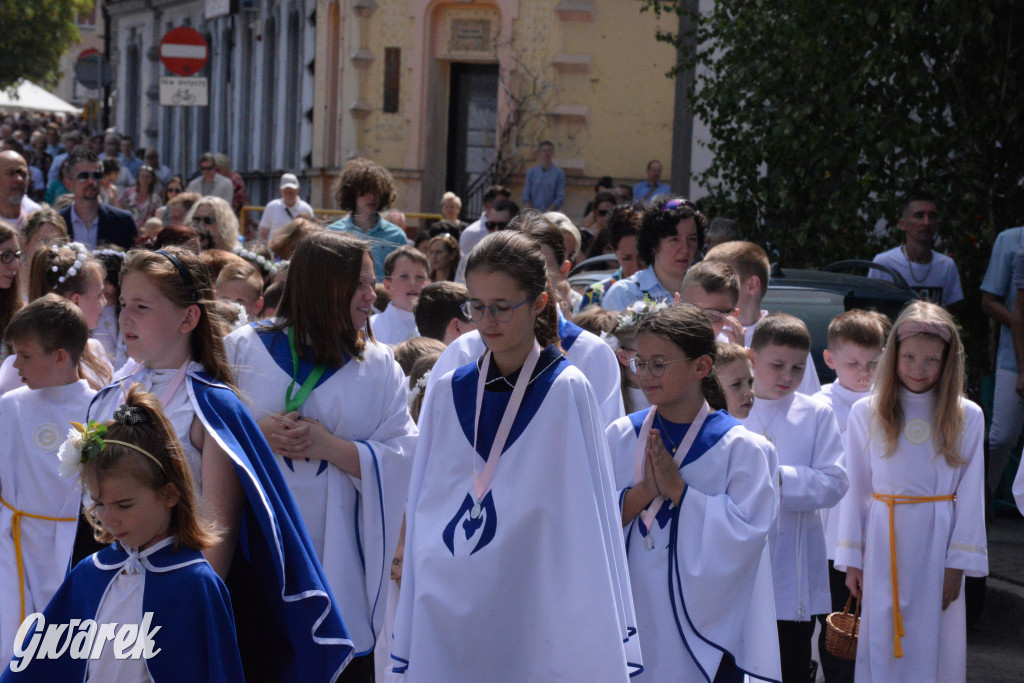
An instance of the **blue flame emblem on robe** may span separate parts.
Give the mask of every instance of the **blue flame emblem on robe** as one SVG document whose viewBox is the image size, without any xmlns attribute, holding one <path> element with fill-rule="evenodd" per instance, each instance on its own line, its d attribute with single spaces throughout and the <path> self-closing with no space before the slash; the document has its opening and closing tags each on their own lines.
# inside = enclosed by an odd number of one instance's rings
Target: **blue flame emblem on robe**
<svg viewBox="0 0 1024 683">
<path fill-rule="evenodd" d="M 459 545 L 468 544 L 475 536 L 479 536 L 475 546 L 469 554 L 473 554 L 489 544 L 494 539 L 496 528 L 496 513 L 491 491 L 488 491 L 481 502 L 481 514 L 476 518 L 472 518 L 472 510 L 475 504 L 475 500 L 470 494 L 466 495 L 458 511 L 445 528 L 442 535 L 443 541 L 454 557 L 455 553 L 456 535 L 460 526 L 464 534 L 464 538 L 458 538 Z"/>
</svg>

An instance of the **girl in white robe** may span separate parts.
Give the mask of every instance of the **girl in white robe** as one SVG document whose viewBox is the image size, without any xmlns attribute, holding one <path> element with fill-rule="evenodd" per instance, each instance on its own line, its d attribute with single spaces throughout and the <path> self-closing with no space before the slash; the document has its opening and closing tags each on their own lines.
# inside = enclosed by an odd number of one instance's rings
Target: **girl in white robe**
<svg viewBox="0 0 1024 683">
<path fill-rule="evenodd" d="M 962 588 L 964 575 L 985 576 L 988 570 L 984 516 L 984 419 L 981 409 L 963 396 L 963 349 L 954 321 L 943 308 L 925 301 L 908 304 L 892 329 L 881 360 L 873 394 L 853 405 L 848 422 L 846 464 L 851 486 L 841 505 L 835 568 L 847 571 L 847 586 L 863 603 L 855 676 L 857 681 L 964 681 L 966 677 L 966 635 L 965 604 Z"/>
<path fill-rule="evenodd" d="M 775 518 L 777 504 L 762 443 L 725 410 L 726 402 L 712 369 L 717 352 L 713 328 L 706 315 L 693 305 L 685 304 L 641 315 L 637 327 L 637 351 L 631 362 L 652 407 L 616 421 L 606 431 L 615 467 L 639 632 L 643 635 L 644 669 L 638 680 L 742 681 L 746 674 L 752 679 L 776 681 L 781 677 L 768 540 Z"/>
<path fill-rule="evenodd" d="M 373 301 L 373 260 L 364 242 L 343 233 L 326 232 L 301 242 L 292 259 L 277 318 L 237 329 L 225 340 L 229 362 L 236 369 L 240 394 L 267 436 L 285 480 L 293 494 L 355 646 L 355 659 L 342 675 L 351 677 L 364 667 L 372 675 L 372 654 L 386 609 L 390 570 L 403 517 L 417 429 L 408 411 L 406 380 L 389 347 L 374 340 L 368 329 L 366 313 Z"/>
<path fill-rule="evenodd" d="M 624 550 L 601 414 L 593 390 L 580 371 L 565 360 L 558 348 L 556 305 L 537 243 L 515 232 L 506 231 L 487 236 L 470 255 L 466 269 L 471 315 L 489 348 L 482 358 L 447 374 L 426 392 L 408 502 L 402 584 L 387 681 L 623 681 L 642 668 Z"/>
</svg>

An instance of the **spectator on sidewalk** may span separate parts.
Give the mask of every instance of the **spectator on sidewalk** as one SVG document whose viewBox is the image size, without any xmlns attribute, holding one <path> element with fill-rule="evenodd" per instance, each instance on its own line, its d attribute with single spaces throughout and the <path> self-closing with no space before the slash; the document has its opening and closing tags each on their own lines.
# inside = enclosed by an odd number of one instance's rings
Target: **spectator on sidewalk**
<svg viewBox="0 0 1024 683">
<path fill-rule="evenodd" d="M 660 161 L 656 160 L 652 160 L 647 164 L 646 174 L 647 178 L 634 186 L 632 190 L 632 199 L 649 202 L 655 197 L 659 195 L 667 195 L 671 193 L 670 187 L 665 183 L 661 182 L 661 177 L 663 169 Z"/>
<path fill-rule="evenodd" d="M 217 196 L 231 204 L 234 197 L 234 186 L 230 179 L 218 173 L 215 157 L 210 151 L 200 155 L 199 162 L 200 175 L 191 181 L 186 188 L 187 192 L 194 193 L 204 196 Z"/>
<path fill-rule="evenodd" d="M 263 212 L 259 225 L 259 239 L 268 243 L 275 233 L 295 218 L 302 216 L 312 218 L 314 214 L 313 208 L 299 197 L 300 184 L 296 176 L 291 173 L 286 173 L 281 176 L 279 187 L 281 197 L 268 203 Z"/>
<path fill-rule="evenodd" d="M 565 195 L 565 179 L 564 172 L 559 168 L 553 165 L 552 160 L 554 145 L 549 141 L 542 141 L 539 146 L 539 157 L 540 163 L 529 170 L 526 176 L 522 201 L 524 208 L 536 208 L 543 212 L 559 210 L 564 201 Z"/>
</svg>

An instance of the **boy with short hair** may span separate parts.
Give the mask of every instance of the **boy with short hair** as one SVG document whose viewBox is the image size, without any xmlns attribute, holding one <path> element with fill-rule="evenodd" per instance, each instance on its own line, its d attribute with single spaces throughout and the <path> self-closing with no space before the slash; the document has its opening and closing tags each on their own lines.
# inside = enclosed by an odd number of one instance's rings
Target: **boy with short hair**
<svg viewBox="0 0 1024 683">
<path fill-rule="evenodd" d="M 9 660 L 16 634 L 25 615 L 42 611 L 63 581 L 71 555 L 81 497 L 71 480 L 60 477 L 58 451 L 68 432 L 69 420 L 82 420 L 95 393 L 79 374 L 79 363 L 90 334 L 81 309 L 62 297 L 51 292 L 27 305 L 10 321 L 5 338 L 15 357 L 14 366 L 25 385 L 0 396 L 0 441 L 5 446 L 0 457 L 0 648 L 0 661 Z"/>
<path fill-rule="evenodd" d="M 416 326 L 414 308 L 419 295 L 429 281 L 429 263 L 425 255 L 414 247 L 402 246 L 388 254 L 384 264 L 384 278 L 383 285 L 390 299 L 389 303 L 382 313 L 371 316 L 370 321 L 376 340 L 384 344 L 395 345 L 411 337 L 419 336 Z"/>
<path fill-rule="evenodd" d="M 835 382 L 825 385 L 816 396 L 832 408 L 841 434 L 845 439 L 848 417 L 853 404 L 869 395 L 879 358 L 882 352 L 886 336 L 881 314 L 855 309 L 838 315 L 831 322 L 828 329 L 828 347 L 823 353 L 825 364 L 836 372 L 837 378 Z M 833 612 L 843 610 L 848 591 L 845 584 L 846 574 L 835 570 L 833 566 L 838 535 L 838 508 L 822 510 Z M 823 617 L 819 617 L 822 630 L 819 640 L 819 652 L 826 681 L 853 680 L 853 662 L 836 658 L 828 653 L 825 643 L 826 626 Z M 845 452 L 838 462 L 845 468 Z"/>
<path fill-rule="evenodd" d="M 740 282 L 738 301 L 739 314 L 736 319 L 743 328 L 744 345 L 750 348 L 755 328 L 768 312 L 761 309 L 761 303 L 767 291 L 770 275 L 770 262 L 766 253 L 760 246 L 749 242 L 736 240 L 723 243 L 709 250 L 703 262 L 718 261 L 726 263 L 736 272 Z M 798 391 L 809 396 L 816 394 L 821 389 L 809 347 L 805 367 L 810 371 L 804 372 Z M 733 334 L 738 336 L 739 331 L 735 330 Z"/>
<path fill-rule="evenodd" d="M 463 334 L 475 329 L 475 325 L 461 308 L 469 299 L 468 291 L 465 285 L 449 281 L 443 281 L 429 284 L 421 291 L 414 311 L 415 325 L 421 335 L 439 340 L 446 346 Z"/>
<path fill-rule="evenodd" d="M 702 261 L 689 269 L 683 280 L 680 299 L 701 308 L 710 319 L 717 339 L 721 341 L 728 341 L 742 345 L 744 341 L 743 328 L 735 317 L 738 313 L 737 303 L 739 298 L 740 280 L 732 267 L 723 261 Z"/>
<path fill-rule="evenodd" d="M 761 318 L 753 333 L 750 351 L 754 374 L 755 401 L 748 417 L 740 422 L 748 429 L 765 437 L 775 446 L 779 461 L 778 477 L 780 500 L 777 540 L 772 551 L 773 575 L 783 677 L 783 681 L 807 681 L 811 672 L 811 641 L 814 629 L 814 615 L 829 613 L 831 606 L 824 535 L 819 510 L 836 505 L 845 493 L 849 484 L 845 471 L 837 462 L 843 451 L 838 426 L 830 408 L 818 400 L 796 392 L 806 368 L 811 336 L 803 322 L 788 314 L 774 313 Z"/>
<path fill-rule="evenodd" d="M 234 302 L 242 306 L 250 320 L 257 320 L 263 306 L 263 279 L 256 267 L 248 261 L 242 260 L 238 262 L 233 261 L 223 267 L 217 277 L 215 286 L 218 299 Z"/>
</svg>

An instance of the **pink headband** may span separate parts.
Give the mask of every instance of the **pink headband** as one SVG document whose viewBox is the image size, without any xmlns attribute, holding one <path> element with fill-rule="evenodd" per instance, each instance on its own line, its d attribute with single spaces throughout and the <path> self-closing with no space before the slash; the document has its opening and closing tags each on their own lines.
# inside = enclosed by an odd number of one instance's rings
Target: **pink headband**
<svg viewBox="0 0 1024 683">
<path fill-rule="evenodd" d="M 951 340 L 951 333 L 948 327 L 942 323 L 930 321 L 910 320 L 901 325 L 897 333 L 897 337 L 900 341 L 908 337 L 920 334 L 929 334 L 939 337 L 948 344 Z"/>
</svg>

